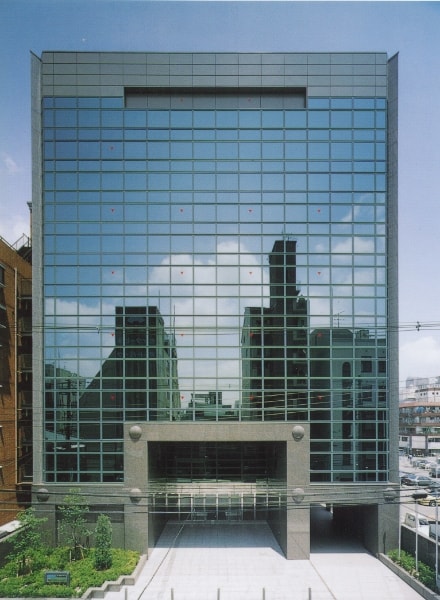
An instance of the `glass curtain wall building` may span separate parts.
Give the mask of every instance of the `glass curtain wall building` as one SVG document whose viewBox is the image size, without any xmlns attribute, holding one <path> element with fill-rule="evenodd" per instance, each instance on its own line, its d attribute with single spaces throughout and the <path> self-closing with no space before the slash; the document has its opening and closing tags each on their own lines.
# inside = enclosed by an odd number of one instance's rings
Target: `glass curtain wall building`
<svg viewBox="0 0 440 600">
<path fill-rule="evenodd" d="M 285 451 L 277 442 L 276 427 L 303 427 L 308 439 L 305 489 L 328 495 L 365 485 L 366 503 L 381 504 L 373 493 L 393 480 L 397 434 L 397 343 L 391 324 L 397 323 L 397 59 L 383 54 L 191 54 L 46 52 L 33 58 L 34 244 L 34 350 L 36 461 L 34 478 L 49 493 L 76 485 L 85 490 L 121 490 L 130 487 L 126 432 L 134 423 L 159 436 L 148 450 L 146 492 L 153 486 L 210 481 L 218 491 L 225 482 L 257 483 L 289 479 L 279 466 Z M 204 443 L 192 437 L 194 429 L 214 432 Z M 248 432 L 272 431 L 265 443 L 258 432 L 249 438 Z M 160 439 L 165 430 L 177 438 Z M 234 431 L 233 440 L 221 432 Z"/>
</svg>

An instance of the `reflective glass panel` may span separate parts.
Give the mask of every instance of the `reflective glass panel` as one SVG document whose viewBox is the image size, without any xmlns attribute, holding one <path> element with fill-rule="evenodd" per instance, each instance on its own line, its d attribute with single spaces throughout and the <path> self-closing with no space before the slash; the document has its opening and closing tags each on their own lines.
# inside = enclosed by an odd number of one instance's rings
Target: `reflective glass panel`
<svg viewBox="0 0 440 600">
<path fill-rule="evenodd" d="M 386 464 L 377 461 L 370 445 L 378 434 L 378 403 L 386 404 L 386 253 L 385 220 L 386 180 L 385 111 L 364 98 L 310 99 L 309 109 L 283 110 L 273 97 L 270 108 L 231 106 L 214 110 L 210 95 L 194 109 L 184 108 L 156 109 L 124 108 L 121 102 L 94 98 L 45 103 L 45 198 L 44 279 L 48 294 L 45 311 L 46 467 L 57 481 L 120 481 L 123 471 L 121 442 L 123 421 L 303 421 L 311 423 L 312 481 L 381 480 Z"/>
</svg>

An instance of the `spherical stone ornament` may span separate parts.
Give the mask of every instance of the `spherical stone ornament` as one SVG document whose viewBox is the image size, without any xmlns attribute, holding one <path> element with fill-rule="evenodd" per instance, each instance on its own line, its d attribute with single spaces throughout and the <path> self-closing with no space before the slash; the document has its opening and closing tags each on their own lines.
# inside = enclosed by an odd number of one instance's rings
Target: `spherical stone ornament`
<svg viewBox="0 0 440 600">
<path fill-rule="evenodd" d="M 304 428 L 302 426 L 298 425 L 296 425 L 292 430 L 292 435 L 294 440 L 297 441 L 297 442 L 302 440 L 305 434 Z"/>
<path fill-rule="evenodd" d="M 132 488 L 129 493 L 130 498 L 132 502 L 136 503 L 140 501 L 142 496 L 142 493 L 140 489 L 138 488 Z"/>
<path fill-rule="evenodd" d="M 138 425 L 134 425 L 130 428 L 129 432 L 130 438 L 134 441 L 135 441 L 139 440 L 142 435 L 142 428 Z"/>
<path fill-rule="evenodd" d="M 36 497 L 37 495 L 37 500 L 40 502 L 46 502 L 49 498 L 49 491 L 45 488 L 40 488 L 37 492 Z"/>
<path fill-rule="evenodd" d="M 292 498 L 296 504 L 297 504 L 301 503 L 304 499 L 305 493 L 303 488 L 295 488 L 292 492 Z"/>
<path fill-rule="evenodd" d="M 393 488 L 389 487 L 384 490 L 384 497 L 387 502 L 392 502 L 396 499 L 397 495 L 397 491 Z"/>
</svg>

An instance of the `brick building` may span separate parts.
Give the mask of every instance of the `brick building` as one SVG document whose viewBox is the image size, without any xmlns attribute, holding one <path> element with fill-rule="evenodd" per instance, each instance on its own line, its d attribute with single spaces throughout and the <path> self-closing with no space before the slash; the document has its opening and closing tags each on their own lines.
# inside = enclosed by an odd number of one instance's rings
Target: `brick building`
<svg viewBox="0 0 440 600">
<path fill-rule="evenodd" d="M 12 246 L 0 237 L 0 407 L 0 526 L 14 519 L 19 510 L 26 507 L 30 500 L 30 485 L 32 478 L 32 329 L 32 285 L 31 247 L 29 238 L 25 237 Z"/>
</svg>

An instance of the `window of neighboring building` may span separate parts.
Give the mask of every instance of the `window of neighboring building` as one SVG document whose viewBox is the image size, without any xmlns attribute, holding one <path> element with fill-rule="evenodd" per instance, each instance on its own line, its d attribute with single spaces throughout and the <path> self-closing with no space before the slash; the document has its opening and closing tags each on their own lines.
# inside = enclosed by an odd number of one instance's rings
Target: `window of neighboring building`
<svg viewBox="0 0 440 600">
<path fill-rule="evenodd" d="M 363 359 L 361 362 L 361 371 L 364 373 L 372 373 L 373 368 L 372 367 L 372 361 L 368 359 Z"/>
<path fill-rule="evenodd" d="M 342 376 L 345 377 L 351 377 L 351 364 L 348 362 L 344 362 L 342 366 Z"/>
<path fill-rule="evenodd" d="M 5 269 L 1 264 L 0 267 L 0 285 L 5 285 Z"/>
</svg>

